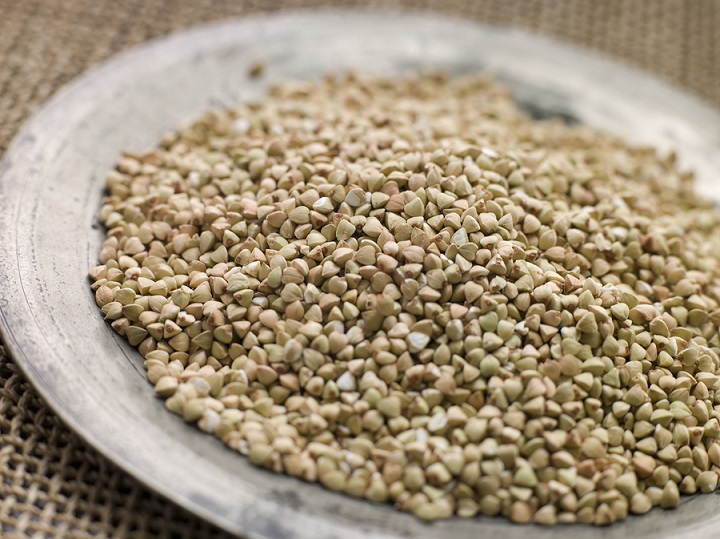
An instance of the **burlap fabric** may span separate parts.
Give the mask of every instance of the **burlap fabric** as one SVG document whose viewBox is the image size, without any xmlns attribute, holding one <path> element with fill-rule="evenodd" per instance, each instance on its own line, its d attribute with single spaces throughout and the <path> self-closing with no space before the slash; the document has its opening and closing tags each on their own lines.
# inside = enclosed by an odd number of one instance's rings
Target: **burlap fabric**
<svg viewBox="0 0 720 539">
<path fill-rule="evenodd" d="M 608 53 L 684 87 L 720 106 L 720 1 L 712 0 L 432 0 L 380 2 L 347 0 L 336 2 L 290 0 L 254 1 L 219 0 L 0 0 L 0 157 L 21 125 L 58 88 L 91 66 L 126 48 L 196 23 L 257 12 L 328 5 L 378 5 L 440 11 L 497 24 L 514 25 Z M 0 537 L 68 538 L 103 537 L 139 537 L 185 538 L 226 537 L 221 532 L 142 487 L 66 429 L 29 386 L 0 346 Z"/>
</svg>

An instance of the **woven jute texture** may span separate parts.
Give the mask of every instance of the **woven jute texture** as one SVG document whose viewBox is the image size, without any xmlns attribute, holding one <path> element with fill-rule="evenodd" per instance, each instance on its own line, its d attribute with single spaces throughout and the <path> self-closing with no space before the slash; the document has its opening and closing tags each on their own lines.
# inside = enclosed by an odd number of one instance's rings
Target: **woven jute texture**
<svg viewBox="0 0 720 539">
<path fill-rule="evenodd" d="M 0 0 L 0 157 L 21 125 L 59 87 L 95 64 L 126 48 L 196 23 L 266 11 L 340 4 L 433 10 L 491 23 L 516 26 L 605 52 L 683 87 L 720 106 L 720 0 L 428 0 L 383 2 L 347 0 L 339 2 L 288 0 L 257 1 L 216 0 Z M 68 538 L 133 537 L 191 538 L 226 537 L 223 533 L 145 489 L 66 429 L 28 385 L 0 344 L 0 537 Z"/>
</svg>

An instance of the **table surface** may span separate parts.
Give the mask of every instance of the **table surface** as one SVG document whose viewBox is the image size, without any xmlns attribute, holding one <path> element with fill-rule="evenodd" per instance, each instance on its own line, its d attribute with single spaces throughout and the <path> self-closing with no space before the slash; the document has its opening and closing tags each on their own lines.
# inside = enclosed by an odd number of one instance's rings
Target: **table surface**
<svg viewBox="0 0 720 539">
<path fill-rule="evenodd" d="M 713 0 L 567 0 L 482 0 L 362 1 L 242 0 L 69 0 L 61 3 L 42 0 L 0 0 L 0 158 L 22 124 L 60 87 L 90 67 L 120 51 L 143 42 L 198 23 L 228 17 L 275 10 L 337 5 L 432 9 L 490 23 L 516 26 L 598 50 L 654 73 L 720 106 L 720 2 Z M 61 424 L 19 373 L 0 345 L 0 536 L 46 538 L 127 537 L 198 538 L 227 536 L 148 490 L 106 460 Z"/>
</svg>

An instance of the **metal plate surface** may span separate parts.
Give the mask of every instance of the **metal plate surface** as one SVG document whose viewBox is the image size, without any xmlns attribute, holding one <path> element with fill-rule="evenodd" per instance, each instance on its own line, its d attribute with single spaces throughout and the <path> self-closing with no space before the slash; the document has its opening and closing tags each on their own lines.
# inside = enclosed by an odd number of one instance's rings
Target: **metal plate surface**
<svg viewBox="0 0 720 539">
<path fill-rule="evenodd" d="M 448 520 L 429 525 L 389 508 L 331 493 L 320 487 L 258 469 L 217 441 L 167 412 L 145 379 L 141 357 L 109 328 L 95 305 L 85 274 L 94 265 L 103 233 L 96 224 L 105 174 L 125 148 L 139 151 L 151 147 L 165 131 L 199 115 L 205 109 L 261 98 L 271 82 L 354 70 L 390 74 L 424 68 L 441 68 L 452 73 L 489 71 L 508 84 L 518 100 L 534 111 L 563 115 L 621 135 L 631 141 L 677 151 L 682 165 L 697 172 L 699 191 L 720 201 L 720 112 L 651 77 L 594 54 L 514 30 L 495 28 L 429 14 L 356 11 L 306 11 L 220 22 L 173 35 L 121 55 L 82 76 L 52 98 L 21 131 L 0 168 L 0 327 L 6 346 L 36 389 L 66 424 L 108 458 L 158 492 L 225 529 L 252 538 L 323 539 L 452 537 L 458 539 L 502 536 L 507 539 L 533 537 L 621 538 L 710 537 L 720 529 L 720 496 L 707 495 L 685 500 L 679 510 L 635 517 L 605 530 L 576 526 L 551 529 L 515 526 L 501 519 Z M 267 76 L 253 80 L 247 73 L 256 60 L 267 64 Z"/>
</svg>

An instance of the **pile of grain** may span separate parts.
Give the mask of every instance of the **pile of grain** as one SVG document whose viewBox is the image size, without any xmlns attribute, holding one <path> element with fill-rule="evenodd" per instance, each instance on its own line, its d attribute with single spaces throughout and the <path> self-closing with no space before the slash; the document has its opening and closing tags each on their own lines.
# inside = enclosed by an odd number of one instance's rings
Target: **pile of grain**
<svg viewBox="0 0 720 539">
<path fill-rule="evenodd" d="M 98 266 L 90 271 L 97 301 L 112 326 L 142 352 L 149 378 L 168 407 L 261 466 L 432 519 L 501 514 L 516 522 L 607 524 L 658 506 L 676 507 L 681 494 L 716 490 L 720 471 L 719 288 L 720 215 L 692 195 L 691 178 L 677 171 L 672 160 L 585 128 L 537 122 L 520 113 L 505 92 L 482 77 L 451 79 L 430 75 L 399 80 L 352 76 L 278 85 L 263 102 L 205 116 L 193 125 L 165 136 L 158 148 L 141 155 L 126 154 L 107 178 L 108 195 L 100 214 L 108 230 Z"/>
</svg>

